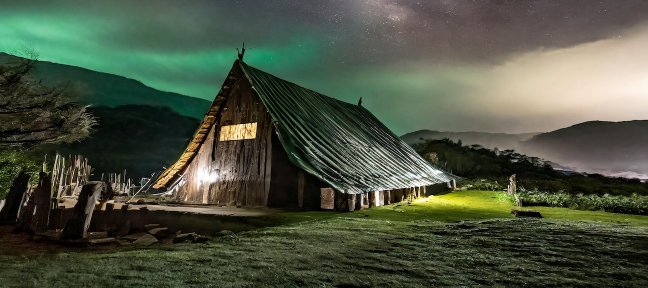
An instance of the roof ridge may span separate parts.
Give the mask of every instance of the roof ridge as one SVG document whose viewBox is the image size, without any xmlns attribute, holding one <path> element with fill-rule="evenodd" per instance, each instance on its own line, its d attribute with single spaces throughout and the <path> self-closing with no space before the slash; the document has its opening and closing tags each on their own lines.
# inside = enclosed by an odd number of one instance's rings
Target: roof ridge
<svg viewBox="0 0 648 288">
<path fill-rule="evenodd" d="M 246 66 L 247 67 L 268 75 L 274 78 L 300 88 L 320 95 L 335 101 L 345 104 L 363 108 L 365 110 L 362 106 L 344 101 L 336 98 L 303 86 L 294 82 L 285 79 L 263 70 L 250 65 L 244 62 L 237 59 L 236 62 L 244 69 L 242 69 L 247 78 L 248 76 L 245 70 Z"/>
</svg>

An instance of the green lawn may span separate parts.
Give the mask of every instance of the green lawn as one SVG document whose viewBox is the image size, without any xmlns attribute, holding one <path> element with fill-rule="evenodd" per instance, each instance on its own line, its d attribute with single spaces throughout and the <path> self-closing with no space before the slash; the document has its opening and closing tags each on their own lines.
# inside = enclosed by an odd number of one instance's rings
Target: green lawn
<svg viewBox="0 0 648 288">
<path fill-rule="evenodd" d="M 626 224 L 642 226 L 648 226 L 648 216 L 608 213 L 601 211 L 584 211 L 565 208 L 543 207 L 514 207 L 512 203 L 505 198 L 503 192 L 485 191 L 458 191 L 451 193 L 419 199 L 410 204 L 396 204 L 348 213 L 314 212 L 300 212 L 281 214 L 286 222 L 298 221 L 312 219 L 324 219 L 334 217 L 366 217 L 370 219 L 396 221 L 430 220 L 448 222 L 471 220 L 481 220 L 497 218 L 514 218 L 510 213 L 511 209 L 526 209 L 539 211 L 545 218 L 553 220 L 586 221 Z"/>
<path fill-rule="evenodd" d="M 235 237 L 217 238 L 207 244 L 185 244 L 140 248 L 120 248 L 110 251 L 76 251 L 68 249 L 57 253 L 33 253 L 26 255 L 0 255 L 0 287 L 121 286 L 180 287 L 188 286 L 265 287 L 274 286 L 303 287 L 357 287 L 504 286 L 641 287 L 648 287 L 648 217 L 548 208 L 539 209 L 547 219 L 513 219 L 509 214 L 511 206 L 494 192 L 463 191 L 419 200 L 411 205 L 398 204 L 350 213 L 313 212 L 287 213 L 277 216 L 282 225 L 240 233 Z"/>
</svg>

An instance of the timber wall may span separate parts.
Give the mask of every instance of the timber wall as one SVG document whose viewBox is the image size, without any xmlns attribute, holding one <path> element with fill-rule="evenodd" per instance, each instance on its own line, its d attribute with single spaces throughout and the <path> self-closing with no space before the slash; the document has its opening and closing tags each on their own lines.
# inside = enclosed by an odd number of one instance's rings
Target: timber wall
<svg viewBox="0 0 648 288">
<path fill-rule="evenodd" d="M 197 154 L 185 171 L 177 189 L 176 194 L 182 202 L 236 206 L 266 206 L 270 185 L 270 178 L 272 150 L 272 124 L 269 115 L 262 104 L 252 91 L 247 79 L 241 79 L 234 84 L 217 120 Z M 240 124 L 257 123 L 256 137 L 252 139 L 220 141 L 218 136 L 222 126 Z M 215 179 L 209 175 L 216 175 Z"/>
<path fill-rule="evenodd" d="M 315 177 L 305 172 L 290 161 L 287 154 L 280 142 L 275 132 L 272 136 L 272 165 L 270 191 L 268 202 L 268 206 L 273 207 L 281 207 L 311 210 L 315 210 L 319 209 L 320 203 L 320 188 L 328 186 Z"/>
</svg>

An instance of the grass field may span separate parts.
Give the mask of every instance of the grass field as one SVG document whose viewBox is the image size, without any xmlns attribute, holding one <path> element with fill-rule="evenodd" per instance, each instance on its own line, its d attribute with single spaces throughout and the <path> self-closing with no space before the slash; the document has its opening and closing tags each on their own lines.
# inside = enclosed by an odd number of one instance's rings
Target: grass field
<svg viewBox="0 0 648 288">
<path fill-rule="evenodd" d="M 502 192 L 486 191 L 459 191 L 447 194 L 418 199 L 411 204 L 396 204 L 348 213 L 314 212 L 305 212 L 281 214 L 287 223 L 303 220 L 337 217 L 353 218 L 364 217 L 377 220 L 400 221 L 429 220 L 448 222 L 491 219 L 496 218 L 513 218 L 510 212 L 514 207 L 512 202 L 508 201 Z M 522 208 L 539 211 L 547 219 L 562 221 L 589 221 L 593 222 L 627 224 L 638 226 L 648 226 L 648 216 L 611 213 L 600 211 L 584 211 L 565 208 L 545 207 L 534 206 Z"/>
<path fill-rule="evenodd" d="M 252 287 L 274 286 L 349 287 L 511 286 L 647 287 L 648 280 L 648 217 L 554 208 L 538 208 L 547 218 L 540 220 L 513 219 L 509 214 L 511 206 L 495 192 L 464 191 L 418 200 L 411 205 L 398 204 L 350 213 L 309 212 L 280 214 L 277 220 L 283 224 L 213 240 L 205 244 L 181 244 L 142 249 L 128 248 L 82 252 L 67 250 L 56 253 L 5 253 L 0 256 L 0 287 L 105 286 L 126 286 L 175 287 L 179 286 Z"/>
</svg>

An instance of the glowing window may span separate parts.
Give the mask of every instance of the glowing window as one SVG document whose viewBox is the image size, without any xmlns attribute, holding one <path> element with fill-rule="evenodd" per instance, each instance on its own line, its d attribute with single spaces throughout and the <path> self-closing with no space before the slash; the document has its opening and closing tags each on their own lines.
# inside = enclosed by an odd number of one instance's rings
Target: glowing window
<svg viewBox="0 0 648 288">
<path fill-rule="evenodd" d="M 228 125 L 222 126 L 220 132 L 219 137 L 219 141 L 228 141 L 237 140 L 252 139 L 256 138 L 257 123 L 255 122 L 253 123 L 248 123 L 232 125 Z"/>
</svg>

